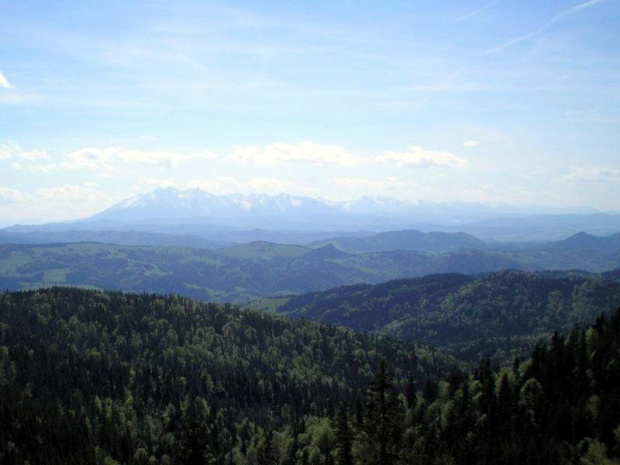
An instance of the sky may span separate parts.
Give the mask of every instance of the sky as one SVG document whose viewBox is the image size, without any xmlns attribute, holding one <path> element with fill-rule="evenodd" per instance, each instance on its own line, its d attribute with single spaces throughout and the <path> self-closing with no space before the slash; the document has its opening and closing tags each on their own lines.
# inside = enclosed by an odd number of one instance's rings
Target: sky
<svg viewBox="0 0 620 465">
<path fill-rule="evenodd" d="M 0 224 L 70 219 L 91 215 L 125 198 L 160 187 L 201 188 L 217 193 L 285 193 L 338 200 L 354 199 L 364 195 L 392 197 L 411 201 L 500 203 L 594 208 L 603 211 L 620 211 L 620 2 L 616 0 L 563 1 L 364 1 L 262 2 L 158 0 L 142 1 L 70 1 L 0 0 Z"/>
</svg>

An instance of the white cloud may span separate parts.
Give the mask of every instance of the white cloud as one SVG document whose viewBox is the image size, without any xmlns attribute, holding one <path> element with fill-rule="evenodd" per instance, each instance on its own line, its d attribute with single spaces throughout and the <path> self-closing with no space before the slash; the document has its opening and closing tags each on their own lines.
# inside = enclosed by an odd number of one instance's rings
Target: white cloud
<svg viewBox="0 0 620 465">
<path fill-rule="evenodd" d="M 521 173 L 521 176 L 525 178 L 530 178 L 544 175 L 548 173 L 548 171 L 545 167 L 538 165 L 527 171 Z M 516 170 L 521 170 L 521 168 L 516 166 Z"/>
<path fill-rule="evenodd" d="M 354 178 L 346 177 L 344 178 L 336 178 L 334 181 L 336 185 L 353 188 L 362 187 L 368 187 L 384 189 L 396 188 L 400 189 L 401 188 L 406 187 L 406 183 L 397 177 L 389 177 L 382 181 L 377 181 L 366 178 Z"/>
<path fill-rule="evenodd" d="M 577 168 L 573 167 L 568 174 L 562 177 L 563 180 L 570 182 L 595 182 L 617 180 L 620 178 L 620 169 L 601 167 Z"/>
<path fill-rule="evenodd" d="M 176 166 L 182 161 L 199 158 L 211 158 L 215 156 L 209 152 L 181 153 L 166 151 L 148 151 L 129 149 L 121 147 L 108 147 L 106 148 L 86 148 L 65 154 L 64 156 L 67 161 L 62 164 L 66 169 L 114 169 L 114 163 L 127 163 L 140 164 L 150 166 Z"/>
<path fill-rule="evenodd" d="M 368 186 L 379 187 L 383 184 L 382 183 L 365 178 L 350 178 L 338 178 L 333 181 L 338 185 L 348 187 L 364 187 Z"/>
<path fill-rule="evenodd" d="M 209 192 L 217 194 L 228 193 L 236 191 L 241 187 L 241 183 L 236 178 L 224 176 L 213 179 L 205 180 L 197 180 L 193 181 L 188 184 L 188 188 L 197 188 L 205 190 Z"/>
<path fill-rule="evenodd" d="M 12 141 L 8 141 L 0 146 L 0 159 L 6 159 L 17 158 L 31 161 L 38 160 L 48 159 L 49 158 L 46 152 L 41 150 L 30 150 L 30 151 L 22 149 L 16 142 Z"/>
<path fill-rule="evenodd" d="M 228 160 L 245 163 L 253 163 L 265 165 L 279 165 L 292 162 L 307 163 L 318 165 L 336 165 L 348 167 L 378 163 L 392 163 L 400 167 L 405 166 L 438 166 L 459 167 L 467 164 L 465 159 L 449 152 L 437 152 L 426 150 L 420 147 L 412 146 L 405 152 L 396 152 L 386 151 L 383 155 L 371 157 L 364 157 L 350 154 L 347 150 L 339 146 L 318 144 L 310 141 L 306 141 L 298 144 L 275 143 L 264 147 L 251 146 L 238 148 L 231 154 L 226 157 Z"/>
<path fill-rule="evenodd" d="M 83 185 L 66 185 L 52 188 L 40 189 L 37 190 L 37 194 L 41 197 L 47 200 L 60 201 L 83 201 L 98 200 L 102 198 L 102 194 L 94 190 L 93 187 L 96 187 L 96 184 L 88 183 Z"/>
<path fill-rule="evenodd" d="M 463 142 L 462 146 L 466 148 L 471 148 L 476 147 L 480 145 L 480 142 L 476 140 L 469 140 L 464 142 Z"/>
<path fill-rule="evenodd" d="M 48 173 L 53 171 L 57 169 L 57 165 L 53 163 L 49 163 L 47 164 L 32 164 L 28 166 L 28 170 L 31 172 L 40 173 Z"/>
<path fill-rule="evenodd" d="M 290 181 L 272 178 L 257 178 L 249 181 L 248 183 L 248 187 L 253 190 L 264 192 L 283 192 L 297 185 L 295 183 Z"/>
<path fill-rule="evenodd" d="M 0 72 L 0 88 L 5 88 L 9 89 L 13 87 L 12 86 L 2 72 Z"/>
<path fill-rule="evenodd" d="M 19 190 L 4 187 L 0 187 L 0 203 L 13 203 L 26 201 L 30 198 L 27 194 Z"/>
<path fill-rule="evenodd" d="M 302 162 L 320 165 L 330 165 L 353 166 L 368 162 L 368 159 L 351 155 L 344 148 L 333 145 L 325 145 L 307 141 L 305 141 L 297 144 L 290 144 L 278 142 L 262 147 L 251 146 L 238 148 L 231 154 L 227 157 L 229 160 L 246 163 L 253 163 L 267 165 L 278 165 L 289 162 Z"/>
<path fill-rule="evenodd" d="M 432 166 L 461 167 L 468 163 L 465 159 L 449 152 L 438 152 L 426 150 L 420 147 L 412 146 L 405 152 L 392 152 L 388 151 L 383 155 L 375 158 L 376 162 L 389 163 L 393 163 L 400 167 L 428 167 Z"/>
<path fill-rule="evenodd" d="M 142 178 L 137 182 L 142 185 L 154 187 L 178 187 L 178 183 L 173 180 L 169 179 L 151 178 Z"/>
</svg>

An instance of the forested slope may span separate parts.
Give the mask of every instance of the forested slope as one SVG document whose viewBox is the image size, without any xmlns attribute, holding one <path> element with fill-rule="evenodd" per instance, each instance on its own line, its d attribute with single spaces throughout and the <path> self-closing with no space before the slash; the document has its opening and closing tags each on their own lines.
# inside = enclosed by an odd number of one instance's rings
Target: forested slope
<svg viewBox="0 0 620 465">
<path fill-rule="evenodd" d="M 548 346 L 539 345 L 530 358 L 500 369 L 486 359 L 472 372 L 455 370 L 438 381 L 424 375 L 441 373 L 447 360 L 410 345 L 314 323 L 281 319 L 254 312 L 241 312 L 225 306 L 198 304 L 182 298 L 60 289 L 35 292 L 1 294 L 0 305 L 0 462 L 4 464 L 125 464 L 296 465 L 333 464 L 346 465 L 547 464 L 618 464 L 620 457 L 620 310 L 608 319 L 599 318 L 591 329 L 571 332 L 568 338 L 555 334 Z"/>
<path fill-rule="evenodd" d="M 330 245 L 315 249 L 301 246 L 255 242 L 218 250 L 195 249 L 180 247 L 123 246 L 93 243 L 33 245 L 0 245 L 0 288 L 9 290 L 30 289 L 55 285 L 69 285 L 132 292 L 150 292 L 173 293 L 204 301 L 245 303 L 253 299 L 276 295 L 287 295 L 328 289 L 337 286 L 365 283 L 378 283 L 394 279 L 416 277 L 439 273 L 454 273 L 473 274 L 513 269 L 523 270 L 578 269 L 600 272 L 620 267 L 620 252 L 564 248 L 515 250 L 463 250 L 440 253 L 396 250 L 354 254 L 347 253 Z"/>
<path fill-rule="evenodd" d="M 330 415 L 341 401 L 361 395 L 382 359 L 395 368 L 398 388 L 403 388 L 409 376 L 420 381 L 442 374 L 453 362 L 447 357 L 416 345 L 328 326 L 212 304 L 202 304 L 183 298 L 59 288 L 34 292 L 0 294 L 0 464 L 47 463 L 102 463 L 107 456 L 125 463 L 143 463 L 133 456 L 146 452 L 158 462 L 193 463 L 184 456 L 208 441 L 208 454 L 218 463 L 230 463 L 231 456 L 253 456 L 265 432 L 294 426 L 309 415 L 319 417 Z"/>
<path fill-rule="evenodd" d="M 593 322 L 600 312 L 611 313 L 620 303 L 620 281 L 615 272 L 596 275 L 578 272 L 548 272 L 534 273 L 507 271 L 474 277 L 457 274 L 443 274 L 405 280 L 397 280 L 375 285 L 348 286 L 294 297 L 278 308 L 279 312 L 295 317 L 300 317 L 347 326 L 357 330 L 381 332 L 407 339 L 415 339 L 447 350 L 459 358 L 475 362 L 487 354 L 504 361 L 529 350 L 541 339 L 545 340 L 556 330 L 567 335 L 576 326 L 585 327 Z"/>
</svg>

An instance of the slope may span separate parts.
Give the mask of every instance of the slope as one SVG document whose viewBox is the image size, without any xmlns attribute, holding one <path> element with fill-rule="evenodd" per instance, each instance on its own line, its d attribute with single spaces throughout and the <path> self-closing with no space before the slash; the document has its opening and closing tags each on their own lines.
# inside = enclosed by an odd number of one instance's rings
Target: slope
<svg viewBox="0 0 620 465">
<path fill-rule="evenodd" d="M 454 274 L 434 275 L 416 279 L 398 280 L 376 285 L 363 285 L 344 287 L 293 297 L 276 310 L 282 314 L 347 326 L 357 330 L 381 332 L 408 339 L 414 339 L 443 349 L 462 359 L 476 362 L 482 355 L 490 355 L 504 361 L 531 348 L 536 342 L 547 337 L 555 330 L 567 333 L 574 327 L 590 325 L 601 311 L 609 313 L 620 305 L 620 282 L 614 274 L 592 275 L 581 273 L 528 273 L 511 271 L 495 273 L 477 277 Z"/>
<path fill-rule="evenodd" d="M 264 431 L 296 424 L 308 415 L 326 416 L 345 398 L 354 398 L 366 387 L 380 361 L 387 360 L 395 371 L 395 382 L 402 387 L 410 376 L 421 382 L 440 374 L 454 364 L 450 358 L 412 343 L 407 343 L 310 322 L 299 321 L 212 304 L 203 304 L 173 296 L 142 295 L 59 288 L 30 292 L 0 294 L 0 460 L 4 465 L 19 463 L 77 464 L 92 463 L 140 463 L 141 449 L 157 463 L 193 463 L 186 455 L 204 446 L 219 464 L 234 447 L 240 455 L 255 448 Z M 210 463 L 204 456 L 197 463 Z"/>
</svg>

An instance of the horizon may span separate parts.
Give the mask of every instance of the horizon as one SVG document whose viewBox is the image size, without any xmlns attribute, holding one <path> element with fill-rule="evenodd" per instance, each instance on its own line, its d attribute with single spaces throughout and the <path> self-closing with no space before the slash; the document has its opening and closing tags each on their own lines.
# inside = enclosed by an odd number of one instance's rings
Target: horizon
<svg viewBox="0 0 620 465">
<path fill-rule="evenodd" d="M 414 230 L 418 227 L 437 227 L 438 232 L 451 223 L 439 221 L 435 225 L 429 218 L 429 211 L 425 207 L 451 209 L 456 215 L 452 227 L 461 222 L 464 227 L 474 225 L 481 221 L 523 218 L 574 216 L 585 217 L 593 215 L 614 216 L 620 215 L 620 211 L 607 211 L 586 207 L 550 207 L 542 205 L 516 205 L 504 203 L 488 203 L 455 201 L 441 202 L 400 200 L 392 197 L 365 195 L 354 199 L 334 200 L 328 198 L 288 194 L 284 192 L 268 193 L 231 193 L 221 194 L 210 192 L 200 187 L 183 189 L 167 186 L 154 188 L 152 191 L 131 196 L 109 205 L 91 215 L 55 221 L 41 221 L 26 219 L 20 222 L 0 222 L 0 229 L 15 226 L 41 226 L 57 224 L 69 224 L 93 221 L 109 221 L 128 224 L 133 222 L 122 218 L 105 219 L 106 214 L 133 208 L 135 200 L 149 200 L 158 199 L 157 194 L 161 192 L 171 192 L 182 194 L 188 191 L 198 192 L 216 199 L 237 199 L 266 198 L 271 199 L 282 198 L 294 200 L 308 200 L 318 202 L 328 207 L 338 209 L 354 217 L 365 218 L 369 221 L 374 221 L 375 226 L 358 229 L 362 231 L 383 231 Z M 158 205 L 162 214 L 160 221 L 171 221 L 174 217 L 178 221 L 186 221 L 191 219 L 202 220 L 209 218 L 224 220 L 228 216 L 197 211 L 190 216 L 173 217 L 168 215 L 180 207 L 169 204 Z M 408 221 L 389 227 L 381 226 L 372 219 L 382 217 Z M 366 212 L 349 209 L 358 207 L 366 200 L 374 201 L 376 211 L 372 211 L 373 205 Z M 380 210 L 381 202 L 389 202 L 392 209 Z M 417 210 L 421 216 L 414 218 L 406 217 Z M 144 221 L 158 221 L 154 217 L 148 220 L 140 219 L 133 221 L 137 224 Z M 137 206 L 139 212 L 141 207 L 152 208 L 148 203 Z M 278 214 L 285 219 L 287 212 L 282 210 Z M 303 208 L 303 204 L 290 204 L 296 208 Z M 256 205 L 249 204 L 248 213 Z M 190 208 L 195 209 L 196 205 L 191 204 Z M 103 214 L 104 219 L 97 218 Z M 296 230 L 288 228 L 282 230 Z M 233 215 L 228 219 L 237 217 Z M 186 199 L 182 196 L 178 199 Z"/>
<path fill-rule="evenodd" d="M 620 211 L 620 166 L 618 161 L 620 110 L 620 32 L 612 19 L 620 10 L 619 4 L 610 0 L 554 1 L 541 5 L 535 2 L 442 2 L 425 5 L 402 2 L 333 5 L 323 2 L 300 6 L 271 1 L 256 6 L 248 2 L 108 2 L 0 4 L 0 106 L 3 115 L 0 135 L 0 225 L 71 220 L 91 216 L 131 196 L 151 192 L 155 187 L 201 188 L 214 194 L 285 194 L 342 201 L 377 195 L 410 202 L 452 203 Z"/>
</svg>

